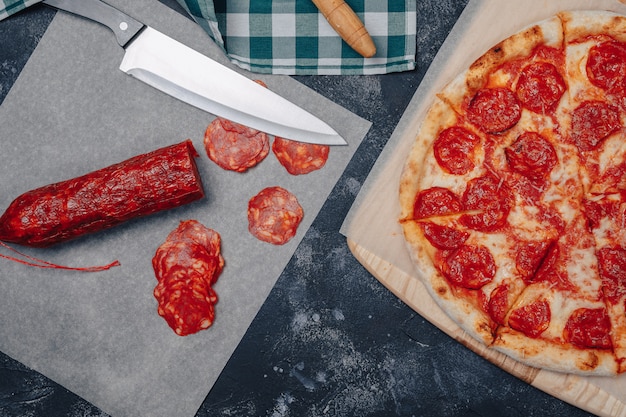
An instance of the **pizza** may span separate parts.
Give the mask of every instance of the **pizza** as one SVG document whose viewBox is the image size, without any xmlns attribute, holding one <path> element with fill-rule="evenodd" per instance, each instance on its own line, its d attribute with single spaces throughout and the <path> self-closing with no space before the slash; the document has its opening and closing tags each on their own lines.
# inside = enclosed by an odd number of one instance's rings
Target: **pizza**
<svg viewBox="0 0 626 417">
<path fill-rule="evenodd" d="M 449 83 L 436 96 L 424 118 L 402 172 L 399 195 L 401 210 L 399 220 L 413 261 L 426 287 L 441 308 L 471 336 L 527 365 L 550 370 L 588 375 L 615 375 L 626 371 L 626 17 L 604 11 L 567 11 L 516 32 L 490 49 Z"/>
</svg>

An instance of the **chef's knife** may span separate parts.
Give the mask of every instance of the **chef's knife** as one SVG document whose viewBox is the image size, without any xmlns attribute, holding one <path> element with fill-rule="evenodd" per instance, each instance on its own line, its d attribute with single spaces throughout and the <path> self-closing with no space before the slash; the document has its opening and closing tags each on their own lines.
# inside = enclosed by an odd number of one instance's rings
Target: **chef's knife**
<svg viewBox="0 0 626 417">
<path fill-rule="evenodd" d="M 115 8 L 99 0 L 44 0 L 43 4 L 75 14 L 105 25 L 113 31 L 119 44 L 126 50 L 120 67 L 122 71 L 180 100 L 213 114 L 280 137 L 305 142 L 329 145 L 346 145 L 345 141 L 335 130 L 313 115 L 255 82 L 127 15 Z"/>
</svg>

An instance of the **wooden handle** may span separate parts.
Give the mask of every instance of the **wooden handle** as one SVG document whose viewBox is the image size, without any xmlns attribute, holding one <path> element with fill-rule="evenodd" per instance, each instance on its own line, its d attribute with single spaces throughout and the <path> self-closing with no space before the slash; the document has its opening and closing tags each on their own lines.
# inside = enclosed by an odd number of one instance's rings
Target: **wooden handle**
<svg viewBox="0 0 626 417">
<path fill-rule="evenodd" d="M 376 52 L 376 48 L 372 39 L 360 19 L 344 0 L 312 0 L 313 2 L 328 21 L 336 32 L 341 36 L 343 40 L 357 52 L 367 58 L 372 57 Z"/>
</svg>

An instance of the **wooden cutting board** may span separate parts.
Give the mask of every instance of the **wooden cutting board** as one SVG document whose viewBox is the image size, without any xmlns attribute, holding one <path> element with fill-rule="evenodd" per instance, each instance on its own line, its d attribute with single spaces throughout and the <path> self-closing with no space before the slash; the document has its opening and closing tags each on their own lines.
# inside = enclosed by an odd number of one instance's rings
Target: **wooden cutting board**
<svg viewBox="0 0 626 417">
<path fill-rule="evenodd" d="M 402 168 L 425 113 L 433 99 L 434 94 L 491 46 L 513 33 L 530 24 L 550 17 L 562 10 L 588 9 L 590 1 L 582 0 L 532 0 L 521 2 L 514 0 L 471 0 L 437 55 L 397 128 L 369 176 L 345 221 L 342 230 L 355 257 L 385 286 L 414 310 L 450 336 L 499 367 L 541 390 L 580 408 L 601 416 L 626 416 L 626 375 L 615 377 L 587 377 L 551 372 L 525 366 L 471 338 L 444 313 L 427 292 L 411 263 L 398 220 L 399 215 L 398 188 Z M 610 10 L 626 14 L 626 0 L 595 0 L 592 8 Z"/>
</svg>

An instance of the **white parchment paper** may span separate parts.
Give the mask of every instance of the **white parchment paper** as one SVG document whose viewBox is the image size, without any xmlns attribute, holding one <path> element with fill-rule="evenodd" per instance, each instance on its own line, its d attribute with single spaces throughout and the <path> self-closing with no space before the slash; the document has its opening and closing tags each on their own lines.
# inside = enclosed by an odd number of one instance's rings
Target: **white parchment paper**
<svg viewBox="0 0 626 417">
<path fill-rule="evenodd" d="M 332 148 L 327 165 L 322 170 L 303 176 L 290 176 L 271 153 L 260 165 L 244 174 L 224 171 L 208 159 L 202 145 L 203 133 L 213 116 L 179 102 L 117 70 L 123 54 L 110 30 L 89 21 L 59 11 L 0 109 L 0 179 L 0 211 L 22 192 L 53 182 L 68 179 L 170 144 L 190 138 L 201 156 L 197 160 L 207 197 L 183 207 L 124 224 L 117 228 L 46 249 L 19 248 L 27 253 L 66 266 L 102 265 L 118 259 L 122 266 L 98 274 L 37 269 L 0 259 L 0 350 L 49 377 L 114 416 L 190 416 L 194 415 L 371 125 L 288 77 L 245 75 L 264 80 L 270 88 L 327 121 L 349 142 L 349 146 Z M 215 323 L 209 330 L 179 338 L 157 314 L 152 292 L 156 282 L 151 265 L 153 253 L 169 232 L 185 219 L 195 219 L 220 232 L 226 267 L 214 288 L 219 295 Z M 257 241 L 247 232 L 247 201 L 265 186 L 279 185 L 295 193 L 306 214 L 295 238 L 283 247 Z M 205 54 L 228 62 L 198 25 L 154 0 L 111 0 L 113 4 L 141 21 Z"/>
<path fill-rule="evenodd" d="M 626 14 L 626 5 L 620 0 L 599 0 L 592 2 L 584 0 L 534 0 L 522 2 L 514 0 L 471 0 L 438 53 L 389 141 L 364 184 L 341 228 L 341 232 L 352 241 L 407 274 L 417 277 L 406 248 L 401 227 L 398 222 L 400 210 L 398 198 L 399 182 L 404 164 L 426 112 L 430 106 L 436 93 L 493 45 L 510 35 L 533 23 L 549 18 L 563 10 L 607 10 Z M 616 378 L 587 378 L 607 392 L 626 402 L 626 374 Z"/>
</svg>

